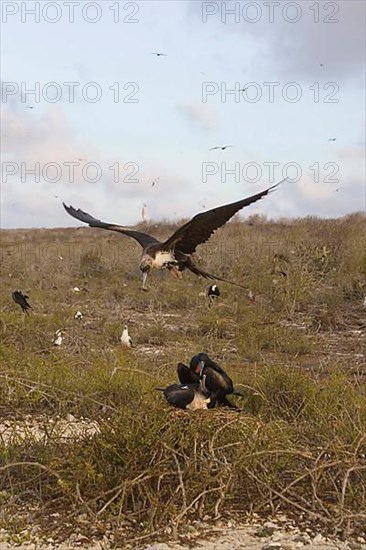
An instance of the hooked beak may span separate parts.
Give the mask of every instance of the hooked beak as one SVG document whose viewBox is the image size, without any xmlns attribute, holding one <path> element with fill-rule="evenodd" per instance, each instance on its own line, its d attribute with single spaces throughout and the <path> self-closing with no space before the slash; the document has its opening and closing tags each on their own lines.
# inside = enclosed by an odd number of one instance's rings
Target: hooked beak
<svg viewBox="0 0 366 550">
<path fill-rule="evenodd" d="M 205 363 L 204 361 L 200 361 L 198 366 L 199 368 L 199 376 L 201 380 L 203 377 L 203 372 L 205 367 Z"/>
<path fill-rule="evenodd" d="M 142 282 L 142 290 L 146 291 L 148 290 L 146 286 L 146 284 L 148 276 L 148 271 L 144 271 L 143 273 Z"/>
</svg>

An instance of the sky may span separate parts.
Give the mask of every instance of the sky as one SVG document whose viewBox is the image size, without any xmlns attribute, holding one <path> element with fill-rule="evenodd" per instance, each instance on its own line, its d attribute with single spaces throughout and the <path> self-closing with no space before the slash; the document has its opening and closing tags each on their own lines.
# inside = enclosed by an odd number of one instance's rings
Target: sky
<svg viewBox="0 0 366 550">
<path fill-rule="evenodd" d="M 336 217 L 366 210 L 365 165 L 365 4 L 364 0 L 276 2 L 265 1 L 219 2 L 182 1 L 92 2 L 82 0 L 50 2 L 1 1 L 1 228 L 64 227 L 81 225 L 63 210 L 62 201 L 88 212 L 101 220 L 130 226 L 141 221 L 142 205 L 149 220 L 169 220 L 187 218 L 204 210 L 254 194 L 287 177 L 275 193 L 241 211 L 242 218 L 261 213 L 272 219 L 309 216 Z M 209 149 L 229 145 L 226 149 Z"/>
</svg>

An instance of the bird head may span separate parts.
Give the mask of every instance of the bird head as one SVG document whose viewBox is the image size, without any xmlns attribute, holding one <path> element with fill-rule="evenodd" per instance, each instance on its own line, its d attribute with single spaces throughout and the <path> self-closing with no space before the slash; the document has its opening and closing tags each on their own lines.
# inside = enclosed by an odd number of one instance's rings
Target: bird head
<svg viewBox="0 0 366 550">
<path fill-rule="evenodd" d="M 203 373 L 206 365 L 210 362 L 210 360 L 207 354 L 203 353 L 199 353 L 191 359 L 190 364 L 190 369 L 201 378 L 202 378 Z"/>
<path fill-rule="evenodd" d="M 152 261 L 153 261 L 152 257 L 148 255 L 144 255 L 141 260 L 140 265 L 140 269 L 143 273 L 147 272 L 151 269 L 152 265 Z"/>
</svg>

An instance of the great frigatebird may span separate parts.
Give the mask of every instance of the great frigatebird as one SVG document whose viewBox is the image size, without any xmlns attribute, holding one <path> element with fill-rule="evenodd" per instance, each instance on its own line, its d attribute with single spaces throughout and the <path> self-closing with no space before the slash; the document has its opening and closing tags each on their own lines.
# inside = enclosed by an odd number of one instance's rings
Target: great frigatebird
<svg viewBox="0 0 366 550">
<path fill-rule="evenodd" d="M 179 277 L 184 269 L 188 269 L 196 275 L 209 279 L 220 280 L 244 288 L 239 284 L 201 270 L 192 260 L 191 256 L 195 251 L 198 245 L 206 242 L 215 231 L 224 224 L 241 209 L 261 199 L 280 184 L 282 181 L 250 197 L 197 214 L 189 221 L 179 228 L 164 242 L 159 241 L 151 235 L 115 224 L 107 223 L 97 219 L 80 209 L 76 209 L 63 203 L 64 207 L 68 214 L 92 227 L 96 227 L 118 232 L 133 238 L 142 246 L 143 250 L 139 268 L 143 274 L 143 282 L 142 287 L 145 291 L 148 274 L 151 269 L 162 269 L 167 268 L 174 276 Z"/>
</svg>

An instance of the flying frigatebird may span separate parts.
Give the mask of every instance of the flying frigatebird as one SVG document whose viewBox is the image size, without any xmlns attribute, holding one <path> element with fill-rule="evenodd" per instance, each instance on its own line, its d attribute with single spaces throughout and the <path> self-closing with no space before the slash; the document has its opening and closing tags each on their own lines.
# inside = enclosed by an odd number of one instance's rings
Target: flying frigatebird
<svg viewBox="0 0 366 550">
<path fill-rule="evenodd" d="M 139 268 L 143 274 L 142 289 L 147 291 L 146 284 L 148 275 L 151 269 L 168 269 L 174 277 L 180 277 L 183 270 L 188 269 L 197 276 L 201 276 L 207 279 L 217 279 L 244 288 L 246 288 L 239 284 L 201 270 L 193 261 L 191 256 L 195 251 L 197 246 L 207 241 L 214 231 L 225 224 L 238 211 L 262 198 L 282 183 L 282 181 L 250 197 L 197 214 L 189 221 L 179 228 L 164 242 L 159 241 L 151 235 L 115 224 L 107 223 L 97 219 L 80 209 L 76 209 L 63 203 L 64 207 L 68 214 L 92 227 L 96 227 L 118 232 L 133 238 L 142 246 L 143 250 Z"/>
</svg>

